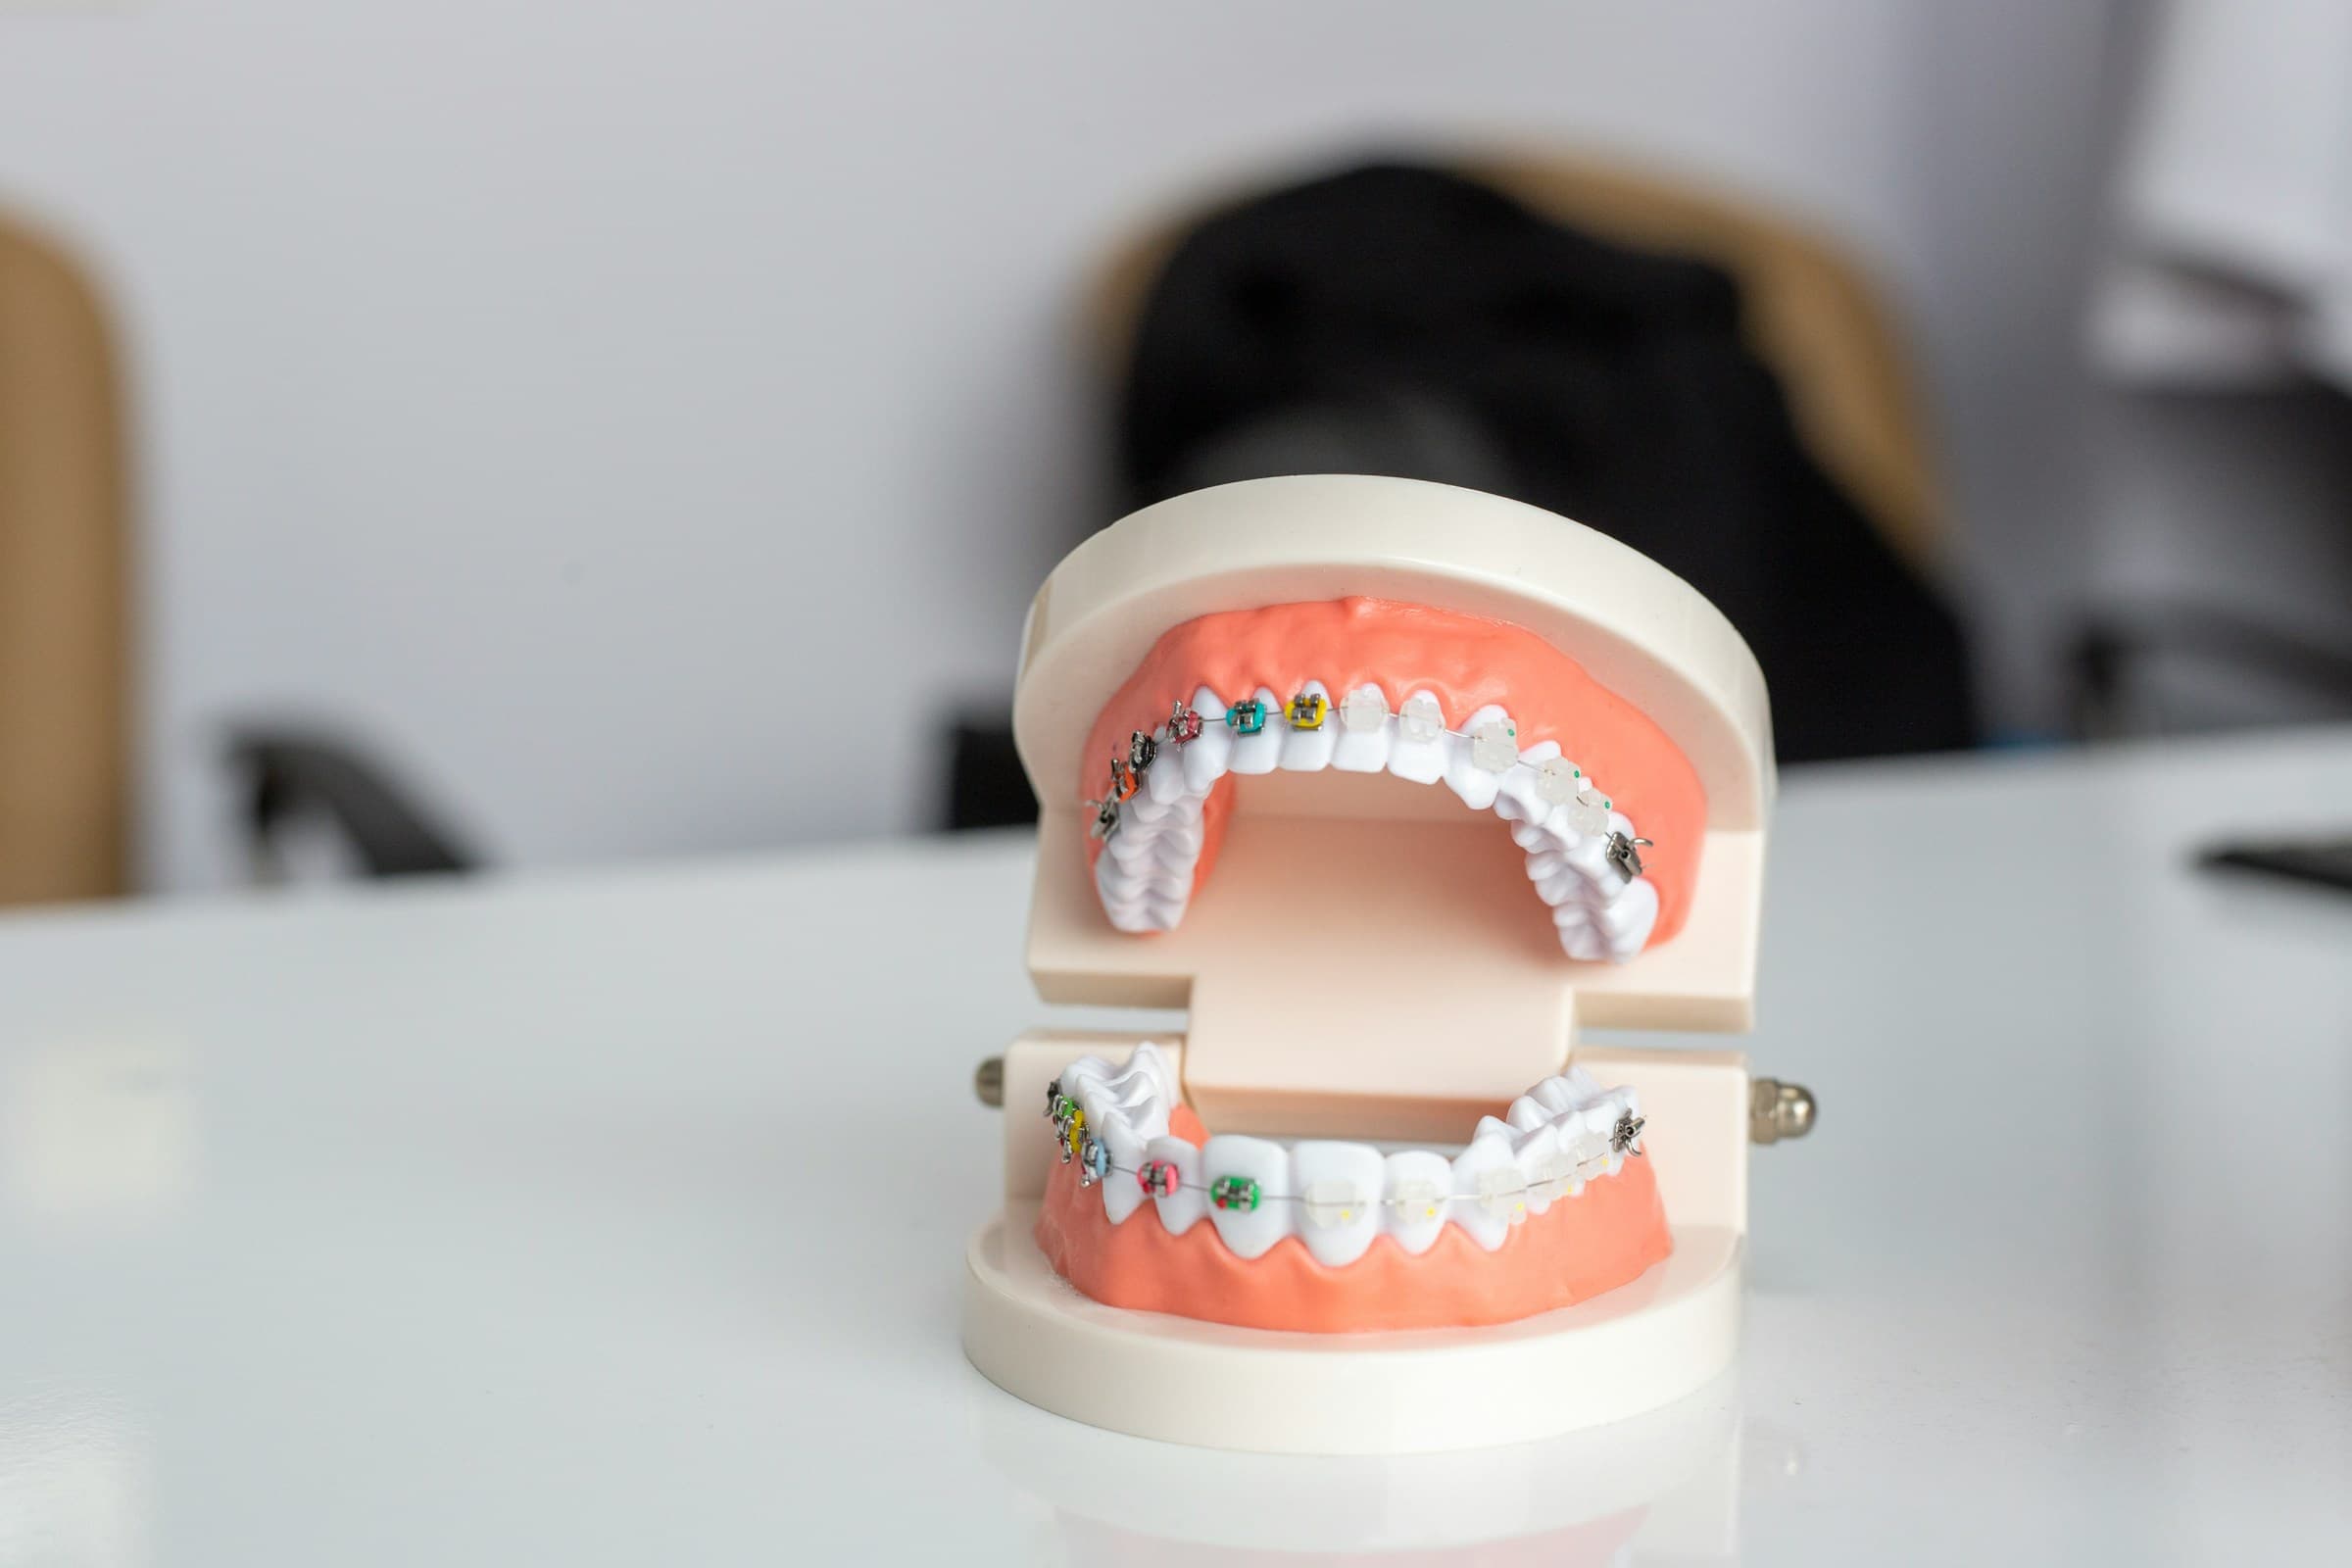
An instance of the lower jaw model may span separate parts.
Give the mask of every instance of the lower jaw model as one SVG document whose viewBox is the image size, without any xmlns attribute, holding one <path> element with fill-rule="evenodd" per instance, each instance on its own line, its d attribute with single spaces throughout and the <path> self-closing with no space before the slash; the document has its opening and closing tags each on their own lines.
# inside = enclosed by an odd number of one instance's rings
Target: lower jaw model
<svg viewBox="0 0 2352 1568">
<path fill-rule="evenodd" d="M 1071 1064 L 1049 1090 L 1045 1113 L 1061 1150 L 1037 1225 L 1037 1242 L 1054 1269 L 1085 1295 L 1111 1305 L 1262 1329 L 1334 1333 L 1471 1326 L 1513 1321 L 1579 1301 L 1631 1281 L 1670 1252 L 1670 1233 L 1642 1143 L 1643 1117 L 1631 1090 L 1604 1090 L 1580 1069 L 1543 1080 L 1496 1117 L 1483 1117 L 1459 1154 L 1333 1141 L 1284 1144 L 1248 1136 L 1208 1136 L 1180 1098 L 1167 1056 L 1145 1043 L 1121 1065 L 1089 1056 Z"/>
<path fill-rule="evenodd" d="M 1527 874 L 1567 962 L 1622 962 L 1674 934 L 1687 914 L 1706 805 L 1689 762 L 1643 713 L 1600 687 L 1578 664 L 1519 626 L 1416 605 L 1348 598 L 1208 614 L 1170 628 L 1095 719 L 1079 798 L 1091 820 L 1094 888 L 1112 926 L 1140 937 L 1176 928 L 1211 867 L 1237 774 L 1372 771 L 1450 790 L 1470 810 L 1494 812 L 1527 856 Z M 1086 1057 L 1067 1068 L 1049 1093 L 1046 1113 L 1061 1147 L 1035 1234 L 1051 1266 L 1086 1296 L 1109 1304 L 1261 1329 L 1349 1332 L 1495 1325 L 1565 1306 L 1625 1284 L 1667 1256 L 1672 1244 L 1631 1091 L 1604 1089 L 1580 1069 L 1545 1078 L 1473 1129 L 1458 1153 L 1208 1134 L 1185 1104 L 1169 1058 L 1146 1044 L 1121 1064 Z"/>
</svg>

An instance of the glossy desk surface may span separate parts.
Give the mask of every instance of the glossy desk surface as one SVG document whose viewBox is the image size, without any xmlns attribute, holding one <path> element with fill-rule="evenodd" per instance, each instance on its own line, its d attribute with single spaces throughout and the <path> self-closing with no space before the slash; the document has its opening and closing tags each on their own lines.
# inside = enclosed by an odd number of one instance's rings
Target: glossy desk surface
<svg viewBox="0 0 2352 1568">
<path fill-rule="evenodd" d="M 972 1063 L 1040 1016 L 1018 962 L 1028 840 L 1016 835 L 723 863 L 0 918 L 0 1563 L 1406 1562 L 2330 1561 L 2352 1541 L 2352 898 L 2189 869 L 2191 848 L 2226 832 L 2352 824 L 2352 732 L 2180 748 L 1835 769 L 1788 779 L 1774 849 L 1757 1069 L 1811 1084 L 1823 1106 L 1815 1138 L 1755 1154 L 1751 1306 L 1740 1368 L 1706 1395 L 1641 1422 L 1537 1447 L 1395 1461 L 1276 1460 L 1169 1448 L 1066 1425 L 998 1394 L 960 1358 L 956 1308 L 965 1237 L 996 1201 L 997 1121 L 968 1092 Z"/>
</svg>

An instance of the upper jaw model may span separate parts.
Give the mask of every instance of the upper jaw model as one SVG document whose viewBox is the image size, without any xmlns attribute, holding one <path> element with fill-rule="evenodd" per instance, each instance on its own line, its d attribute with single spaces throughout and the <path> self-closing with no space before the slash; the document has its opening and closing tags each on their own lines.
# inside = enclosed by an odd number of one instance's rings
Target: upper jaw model
<svg viewBox="0 0 2352 1568">
<path fill-rule="evenodd" d="M 1405 480 L 1320 476 L 1245 482 L 1161 503 L 1096 536 L 1054 570 L 1026 625 L 1014 734 L 1043 809 L 1027 961 L 1048 1002 L 1187 1009 L 1187 1025 L 1152 1036 L 1043 1031 L 1017 1042 L 990 1071 L 1005 1122 L 1006 1209 L 968 1253 L 965 1345 L 976 1366 L 1034 1403 L 1148 1437 L 1288 1451 L 1398 1451 L 1533 1438 L 1667 1401 L 1711 1377 L 1736 1344 L 1751 1083 L 1739 1055 L 1573 1050 L 1576 1025 L 1742 1029 L 1749 1017 L 1772 760 L 1761 675 L 1735 630 L 1684 583 L 1621 546 L 1564 519 L 1490 496 Z"/>
<path fill-rule="evenodd" d="M 1079 788 L 1101 792 L 1085 804 L 1096 833 L 1094 878 L 1107 917 L 1122 932 L 1173 930 L 1206 870 L 1235 777 L 1283 772 L 1379 773 L 1450 790 L 1469 810 L 1491 811 L 1508 825 L 1568 957 L 1624 961 L 1680 925 L 1705 811 L 1694 772 L 1650 720 L 1598 686 L 1575 662 L 1516 625 L 1421 606 L 1359 597 L 1202 615 L 1168 629 L 1096 720 Z M 1635 831 L 1635 802 L 1660 849 Z"/>
</svg>

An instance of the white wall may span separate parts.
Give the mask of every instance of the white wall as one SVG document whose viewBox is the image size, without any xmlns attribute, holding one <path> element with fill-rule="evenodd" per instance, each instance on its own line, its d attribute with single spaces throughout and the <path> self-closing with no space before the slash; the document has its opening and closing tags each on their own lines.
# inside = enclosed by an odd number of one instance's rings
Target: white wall
<svg viewBox="0 0 2352 1568">
<path fill-rule="evenodd" d="M 1099 437 L 1068 320 L 1072 290 L 1104 239 L 1166 196 L 1257 163 L 1387 138 L 1530 136 L 1610 146 L 1733 180 L 1821 218 L 1876 261 L 1932 354 L 1971 507 L 2001 517 L 2001 430 L 2017 428 L 2016 388 L 2073 346 L 2037 342 L 2056 289 L 2022 247 L 2082 234 L 2107 6 L 1872 0 L 1110 5 L 590 5 L 577 0 L 160 0 L 114 15 L 0 14 L 0 201 L 45 220 L 99 267 L 125 319 L 142 439 L 150 880 L 180 889 L 232 877 L 215 744 L 231 714 L 331 713 L 384 742 L 506 860 L 550 861 L 879 833 L 926 819 L 941 763 L 926 745 L 943 703 L 1004 686 L 1025 597 L 1062 543 L 1092 521 Z"/>
</svg>

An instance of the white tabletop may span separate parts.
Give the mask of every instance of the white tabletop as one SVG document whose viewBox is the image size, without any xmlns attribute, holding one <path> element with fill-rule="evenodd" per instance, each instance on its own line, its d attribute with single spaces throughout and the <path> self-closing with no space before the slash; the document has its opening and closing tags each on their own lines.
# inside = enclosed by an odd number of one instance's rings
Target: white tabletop
<svg viewBox="0 0 2352 1568">
<path fill-rule="evenodd" d="M 2352 823 L 2352 733 L 2174 750 L 1838 769 L 1791 776 L 1778 816 L 1756 1066 L 1817 1090 L 1819 1134 L 1755 1155 L 1751 1308 L 1739 1370 L 1686 1406 L 1551 1446 L 1412 1461 L 1276 1460 L 1177 1449 L 1073 1427 L 1000 1395 L 961 1360 L 955 1320 L 963 1243 L 996 1201 L 998 1125 L 967 1088 L 973 1062 L 1042 1016 L 1018 964 L 1028 841 L 1008 835 L 743 862 L 0 919 L 0 1563 L 407 1563 L 1202 1561 L 1239 1543 L 1328 1561 L 1410 1545 L 1416 1562 L 2340 1561 L 2352 1515 L 2352 898 L 2191 871 L 2190 849 L 2218 834 Z"/>
</svg>

